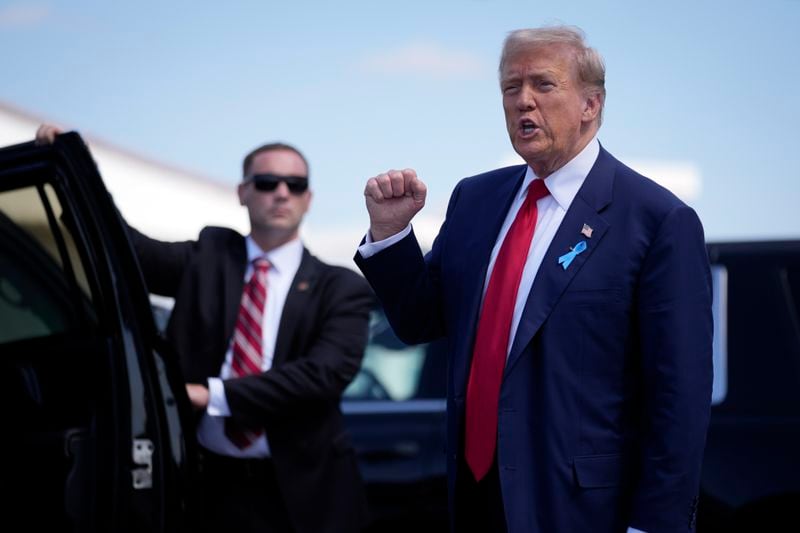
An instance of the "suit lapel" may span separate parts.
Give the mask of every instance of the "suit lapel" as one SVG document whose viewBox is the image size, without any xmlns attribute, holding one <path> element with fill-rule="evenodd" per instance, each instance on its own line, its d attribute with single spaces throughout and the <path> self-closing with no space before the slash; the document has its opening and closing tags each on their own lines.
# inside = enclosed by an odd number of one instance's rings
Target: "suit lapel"
<svg viewBox="0 0 800 533">
<path fill-rule="evenodd" d="M 477 205 L 470 206 L 473 221 L 483 221 L 470 227 L 470 233 L 465 236 L 466 249 L 471 257 L 482 257 L 482 262 L 474 264 L 474 269 L 468 271 L 479 278 L 481 286 L 481 292 L 493 248 L 512 203 L 524 180 L 527 168 L 526 166 L 510 168 L 508 176 L 499 176 L 496 181 L 489 182 L 484 190 L 477 195 Z"/>
<path fill-rule="evenodd" d="M 218 359 L 211 363 L 217 373 L 224 360 L 226 350 L 232 337 L 239 311 L 244 285 L 244 278 L 247 266 L 247 254 L 245 237 L 237 234 L 235 238 L 231 238 L 228 242 L 227 247 L 222 259 L 222 300 L 223 304 L 222 315 L 222 321 L 218 330 L 221 336 L 218 340 L 220 346 L 225 347 L 219 351 Z M 212 294 L 211 297 L 218 298 L 217 294 Z"/>
<path fill-rule="evenodd" d="M 465 256 L 458 259 L 466 264 L 462 286 L 465 293 L 471 295 L 467 308 L 468 321 L 464 330 L 472 333 L 465 346 L 468 351 L 468 357 L 456 359 L 459 363 L 454 373 L 456 386 L 460 390 L 465 388 L 471 360 L 473 343 L 479 317 L 480 307 L 486 275 L 492 251 L 512 203 L 523 182 L 528 167 L 523 165 L 508 169 L 507 174 L 502 174 L 487 183 L 483 190 L 476 194 L 475 204 L 467 207 L 471 215 L 471 219 L 476 222 L 469 227 L 470 232 L 463 236 Z"/>
<path fill-rule="evenodd" d="M 292 341 L 298 328 L 301 324 L 303 316 L 307 313 L 310 296 L 314 290 L 319 273 L 319 264 L 310 254 L 308 250 L 304 248 L 301 262 L 285 301 L 281 316 L 273 358 L 273 366 L 277 366 L 288 359 Z"/>
<path fill-rule="evenodd" d="M 616 161 L 601 147 L 600 153 L 596 162 L 568 210 L 545 255 L 527 299 L 505 368 L 506 375 L 510 371 L 526 347 L 547 318 L 573 278 L 589 261 L 594 251 L 600 244 L 609 226 L 599 212 L 611 202 L 614 172 Z M 559 258 L 581 241 L 586 242 L 587 247 L 585 251 L 577 255 L 567 269 L 557 262 Z M 587 238 L 581 233 L 584 223 L 593 229 L 592 238 Z"/>
</svg>

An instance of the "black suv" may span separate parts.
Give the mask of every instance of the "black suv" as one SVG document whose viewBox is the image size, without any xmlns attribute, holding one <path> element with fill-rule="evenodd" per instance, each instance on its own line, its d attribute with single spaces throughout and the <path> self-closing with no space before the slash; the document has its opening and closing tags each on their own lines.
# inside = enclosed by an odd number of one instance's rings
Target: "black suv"
<svg viewBox="0 0 800 533">
<path fill-rule="evenodd" d="M 697 531 L 704 532 L 800 531 L 800 241 L 724 243 L 708 245 L 715 291 L 714 302 L 715 331 L 714 354 L 714 384 L 711 419 L 704 458 Z"/>
</svg>

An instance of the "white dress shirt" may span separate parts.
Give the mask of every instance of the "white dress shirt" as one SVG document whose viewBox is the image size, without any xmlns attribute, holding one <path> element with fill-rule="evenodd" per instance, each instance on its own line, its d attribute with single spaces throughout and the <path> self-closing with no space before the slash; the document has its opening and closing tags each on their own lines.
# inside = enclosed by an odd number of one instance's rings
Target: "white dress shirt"
<svg viewBox="0 0 800 533">
<path fill-rule="evenodd" d="M 254 270 L 252 264 L 255 259 L 263 257 L 269 261 L 270 267 L 267 272 L 267 295 L 262 325 L 262 372 L 271 369 L 280 321 L 285 302 L 293 280 L 299 268 L 303 253 L 303 244 L 298 238 L 267 252 L 263 252 L 249 235 L 246 240 L 248 264 L 245 274 L 245 284 L 250 279 Z M 220 455 L 248 458 L 270 456 L 269 447 L 265 433 L 246 448 L 240 449 L 228 440 L 224 432 L 225 417 L 231 416 L 224 390 L 223 381 L 231 376 L 232 338 L 218 377 L 208 379 L 209 393 L 209 404 L 199 423 L 197 434 L 199 443 L 205 448 Z"/>
</svg>

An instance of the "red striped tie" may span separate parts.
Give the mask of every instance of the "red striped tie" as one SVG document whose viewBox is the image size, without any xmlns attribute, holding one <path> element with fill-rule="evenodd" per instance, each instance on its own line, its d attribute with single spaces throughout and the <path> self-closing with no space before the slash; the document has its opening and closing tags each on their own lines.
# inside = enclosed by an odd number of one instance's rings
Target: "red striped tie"
<svg viewBox="0 0 800 533">
<path fill-rule="evenodd" d="M 480 481 L 488 472 L 494 459 L 496 443 L 499 394 L 506 359 L 512 319 L 518 291 L 536 225 L 538 213 L 536 202 L 549 194 L 543 180 L 537 178 L 530 184 L 527 196 L 505 238 L 497 257 L 491 274 L 478 324 L 467 390 L 466 407 L 465 455 L 466 461 L 476 480 Z"/>
<path fill-rule="evenodd" d="M 231 368 L 231 377 L 235 378 L 262 372 L 262 325 L 267 292 L 267 272 L 270 266 L 269 262 L 263 258 L 257 258 L 253 263 L 254 270 L 250 279 L 244 288 L 236 325 L 234 329 Z M 263 433 L 263 429 L 244 429 L 228 418 L 225 425 L 225 434 L 231 442 L 241 449 L 248 447 Z"/>
</svg>

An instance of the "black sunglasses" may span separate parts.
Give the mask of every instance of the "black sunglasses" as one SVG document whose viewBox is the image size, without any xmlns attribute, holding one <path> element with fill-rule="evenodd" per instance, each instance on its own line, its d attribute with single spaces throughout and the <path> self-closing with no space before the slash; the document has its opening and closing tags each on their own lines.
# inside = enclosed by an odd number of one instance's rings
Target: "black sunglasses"
<svg viewBox="0 0 800 533">
<path fill-rule="evenodd" d="M 267 192 L 275 191 L 278 186 L 281 182 L 285 183 L 290 193 L 298 195 L 304 193 L 308 188 L 308 178 L 304 176 L 284 176 L 272 174 L 256 174 L 244 180 L 246 182 L 252 182 L 258 191 Z"/>
</svg>

